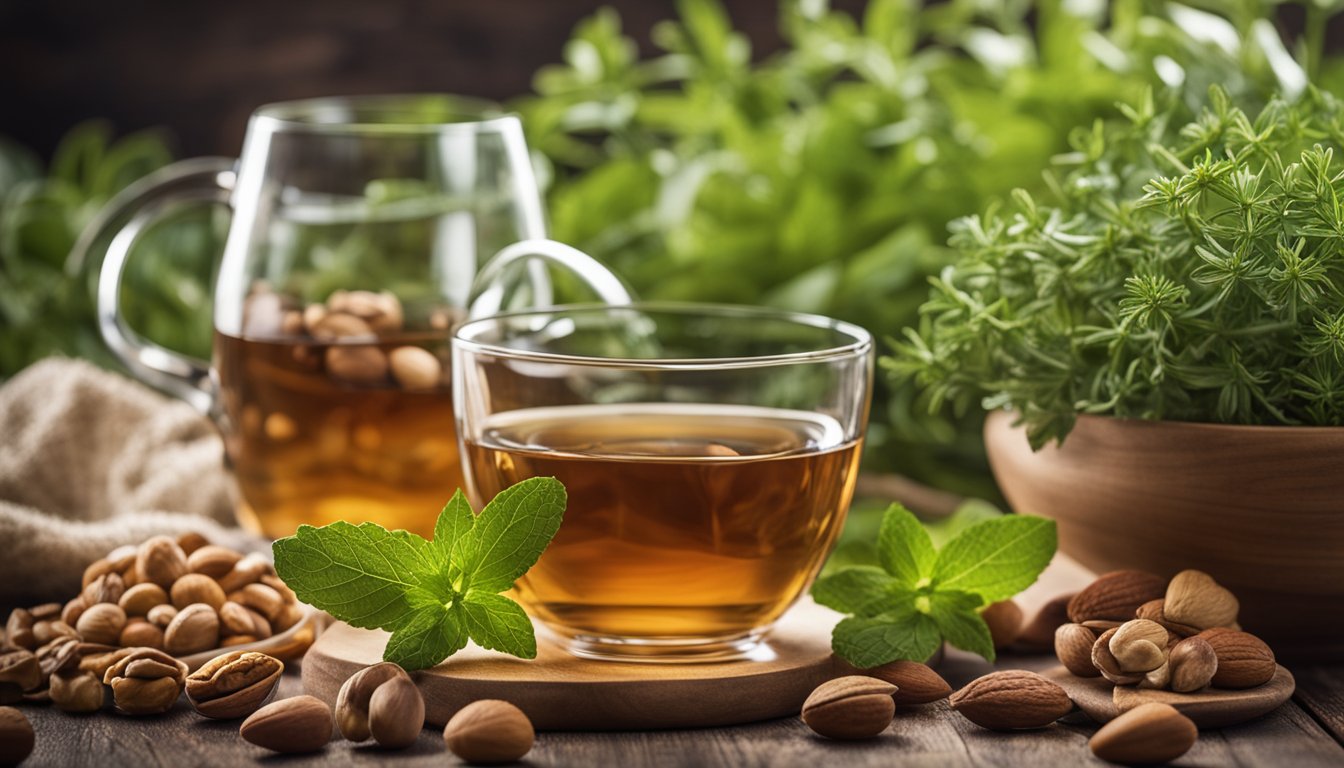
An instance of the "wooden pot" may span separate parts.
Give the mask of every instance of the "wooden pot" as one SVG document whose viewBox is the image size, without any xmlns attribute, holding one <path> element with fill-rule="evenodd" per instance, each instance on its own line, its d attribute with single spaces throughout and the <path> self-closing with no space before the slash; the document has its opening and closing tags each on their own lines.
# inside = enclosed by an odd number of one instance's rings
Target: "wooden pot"
<svg viewBox="0 0 1344 768">
<path fill-rule="evenodd" d="M 1122 568 L 1145 569 L 1168 577 L 1189 567 L 1208 572 L 1240 598 L 1242 627 L 1264 638 L 1282 656 L 1301 659 L 1338 658 L 1344 651 L 1344 428 L 1246 426 L 1134 420 L 1082 415 L 1062 446 L 1051 444 L 1034 453 L 1012 413 L 994 412 L 986 418 L 985 437 L 989 459 L 998 484 L 1015 511 L 1045 516 L 1058 521 L 1060 550 L 1099 573 Z"/>
</svg>

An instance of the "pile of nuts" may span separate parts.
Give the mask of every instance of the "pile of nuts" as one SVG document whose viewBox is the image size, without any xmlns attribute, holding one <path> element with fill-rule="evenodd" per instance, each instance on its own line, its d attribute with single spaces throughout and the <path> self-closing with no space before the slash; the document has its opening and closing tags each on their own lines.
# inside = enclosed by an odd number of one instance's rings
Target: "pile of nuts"
<svg viewBox="0 0 1344 768">
<path fill-rule="evenodd" d="M 1274 653 L 1261 639 L 1240 629 L 1236 622 L 1239 608 L 1238 600 L 1206 573 L 1187 569 L 1168 581 L 1141 571 L 1119 571 L 1104 575 L 1073 597 L 1068 604 L 1069 622 L 1058 627 L 1055 638 L 1055 654 L 1072 674 L 1082 677 L 1102 677 L 1115 685 L 1168 690 L 1180 693 L 1194 693 L 1210 686 L 1227 689 L 1250 689 L 1271 681 L 1277 669 Z"/>
<path fill-rule="evenodd" d="M 386 351 L 378 345 L 379 340 L 400 333 L 405 327 L 405 314 L 399 299 L 389 291 L 336 290 L 324 302 L 300 306 L 290 298 L 259 285 L 247 299 L 244 315 L 244 335 L 265 338 L 302 338 L 329 345 L 324 349 L 296 345 L 294 352 L 296 361 L 311 369 L 324 369 L 332 378 L 359 385 L 386 384 L 390 381 L 408 390 L 429 390 L 449 385 L 444 377 L 445 367 L 433 353 L 419 346 L 403 345 Z M 429 316 L 430 330 L 447 332 L 460 318 L 459 313 L 440 308 Z"/>
<path fill-rule="evenodd" d="M 264 558 L 213 545 L 195 533 L 175 539 L 157 535 L 137 546 L 119 547 L 85 569 L 81 593 L 64 604 L 52 603 L 13 611 L 8 619 L 4 642 L 0 646 L 0 705 L 27 701 L 50 701 L 66 712 L 91 712 L 102 707 L 104 685 L 111 686 L 116 706 L 127 713 L 142 714 L 165 711 L 173 705 L 185 682 L 187 669 L 175 657 L 257 642 L 294 627 L 304 616 L 302 606 Z"/>
<path fill-rule="evenodd" d="M 1052 633 L 1057 654 L 1070 673 L 1085 677 L 1103 677 L 1116 685 L 1131 685 L 1190 693 L 1209 687 L 1243 690 L 1268 683 L 1277 670 L 1274 654 L 1265 643 L 1237 626 L 1239 604 L 1234 596 L 1205 573 L 1188 569 L 1169 581 L 1140 571 L 1120 571 L 1104 575 L 1080 592 L 1048 602 L 1031 622 L 1024 624 L 1021 609 L 1010 601 L 994 604 L 982 612 L 997 648 L 1015 644 L 1038 648 Z M 1039 674 L 1023 670 L 999 670 L 972 681 L 954 693 L 938 674 L 921 663 L 900 661 L 825 682 L 804 702 L 801 720 L 819 735 L 836 739 L 870 738 L 884 732 L 894 720 L 897 707 L 949 699 L 950 708 L 983 728 L 998 731 L 1045 728 L 1075 709 L 1066 689 Z M 1163 703 L 1146 703 L 1124 712 L 1097 731 L 1088 742 L 1093 753 L 1101 759 L 1124 764 L 1149 764 L 1171 761 L 1186 753 L 1198 739 L 1197 725 L 1173 706 Z"/>
</svg>

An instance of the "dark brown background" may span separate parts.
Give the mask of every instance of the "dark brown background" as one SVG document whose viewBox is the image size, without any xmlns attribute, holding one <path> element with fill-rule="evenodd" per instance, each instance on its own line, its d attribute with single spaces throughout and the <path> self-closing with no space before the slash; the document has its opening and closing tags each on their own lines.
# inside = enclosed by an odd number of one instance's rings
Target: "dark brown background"
<svg viewBox="0 0 1344 768">
<path fill-rule="evenodd" d="M 672 0 L 301 0 L 229 0 L 223 3 L 182 0 L 128 0 L 114 3 L 71 0 L 0 0 L 0 132 L 48 154 L 65 130 L 85 118 L 109 117 L 119 133 L 157 125 L 170 127 L 179 154 L 237 153 L 248 114 L 261 103 L 312 96 L 379 92 L 442 91 L 505 99 L 530 91 L 532 74 L 542 65 L 561 60 L 563 46 L 577 22 L 605 4 L 618 9 L 627 31 L 650 53 L 649 31 L 657 21 L 676 15 Z M 750 35 L 757 56 L 778 48 L 777 0 L 723 0 L 736 26 Z M 863 0 L 834 0 L 834 8 L 862 9 Z"/>
</svg>

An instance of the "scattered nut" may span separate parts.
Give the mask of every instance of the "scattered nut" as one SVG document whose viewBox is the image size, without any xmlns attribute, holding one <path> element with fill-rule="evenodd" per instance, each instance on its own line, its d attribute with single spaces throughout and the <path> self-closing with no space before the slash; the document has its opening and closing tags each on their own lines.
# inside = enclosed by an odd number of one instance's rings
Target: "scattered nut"
<svg viewBox="0 0 1344 768">
<path fill-rule="evenodd" d="M 0 650 L 0 684 L 10 684 L 17 688 L 19 692 L 29 691 L 38 688 L 42 683 L 42 676 L 37 657 L 34 653 L 26 649 Z"/>
<path fill-rule="evenodd" d="M 1185 693 L 1201 690 L 1210 684 L 1218 668 L 1218 659 L 1214 648 L 1204 637 L 1191 637 L 1181 641 L 1174 646 L 1169 653 L 1168 665 L 1172 668 L 1170 686 L 1173 691 Z"/>
<path fill-rule="evenodd" d="M 876 667 L 857 672 L 893 684 L 897 689 L 892 697 L 896 706 L 919 705 L 926 704 L 946 698 L 952 693 L 951 688 L 944 678 L 925 664 L 911 661 L 896 661 Z"/>
<path fill-rule="evenodd" d="M 1098 677 L 1101 673 L 1093 663 L 1092 656 L 1093 648 L 1097 641 L 1097 636 L 1089 629 L 1079 624 L 1067 623 L 1062 625 L 1056 630 L 1054 645 L 1056 654 L 1061 663 L 1073 674 L 1080 677 Z"/>
<path fill-rule="evenodd" d="M 347 679 L 338 693 L 335 712 L 337 724 L 343 736 L 350 741 L 360 742 L 370 738 L 369 709 L 371 698 L 376 689 L 389 680 L 400 677 L 409 679 L 403 669 L 395 663 L 382 662 L 362 669 Z"/>
<path fill-rule="evenodd" d="M 1197 570 L 1185 570 L 1173 577 L 1166 590 L 1164 608 L 1165 617 L 1171 621 L 1204 630 L 1215 627 L 1229 627 L 1235 624 L 1239 611 L 1239 601 L 1230 591 L 1220 585 L 1208 574 Z"/>
<path fill-rule="evenodd" d="M 234 719 L 246 717 L 255 712 L 272 696 L 278 685 L 284 666 L 279 660 L 265 654 L 254 652 L 235 651 L 215 657 L 185 679 L 185 688 L 189 700 L 198 713 L 206 717 L 217 719 Z"/>
<path fill-rule="evenodd" d="M 112 688 L 114 702 L 118 709 L 130 715 L 158 714 L 171 709 L 182 692 L 188 667 L 183 663 L 161 651 L 145 648 L 131 650 L 108 668 L 102 681 Z"/>
<path fill-rule="evenodd" d="M 196 603 L 179 610 L 164 632 L 164 649 L 175 656 L 186 655 L 211 649 L 218 646 L 219 638 L 219 621 L 216 612 L 209 604 Z"/>
<path fill-rule="evenodd" d="M 1173 761 L 1188 751 L 1198 738 L 1198 731 L 1194 723 L 1169 704 L 1146 703 L 1122 714 L 1099 729 L 1089 741 L 1089 746 L 1094 755 L 1102 760 L 1129 765 L 1159 764 Z"/>
<path fill-rule="evenodd" d="M 999 649 L 1005 648 L 1013 644 L 1021 634 L 1024 617 L 1021 607 L 1011 599 L 990 604 L 983 609 L 980 615 L 987 625 L 989 629 L 994 648 Z"/>
<path fill-rule="evenodd" d="M 128 617 L 144 617 L 156 606 L 168 603 L 169 598 L 168 594 L 162 587 L 150 582 L 133 585 L 125 591 L 118 603 Z"/>
<path fill-rule="evenodd" d="M 535 735 L 531 722 L 523 712 L 511 703 L 500 700 L 479 700 L 462 708 L 447 723 L 443 732 L 443 737 L 448 749 L 465 762 L 484 764 L 508 763 L 521 759 L 533 746 Z"/>
<path fill-rule="evenodd" d="M 394 676 L 375 689 L 368 705 L 368 727 L 373 738 L 380 746 L 391 749 L 402 749 L 414 743 L 424 726 L 425 707 L 422 695 L 414 683 L 406 676 Z"/>
<path fill-rule="evenodd" d="M 334 731 L 331 710 L 324 702 L 307 694 L 272 702 L 251 714 L 240 726 L 240 736 L 248 742 L 272 751 L 284 753 L 305 753 L 320 750 L 330 741 Z"/>
<path fill-rule="evenodd" d="M 1261 639 L 1247 632 L 1223 628 L 1216 628 L 1202 631 L 1197 637 L 1206 640 L 1214 650 L 1217 660 L 1217 668 L 1211 680 L 1212 685 L 1219 688 L 1238 689 L 1252 688 L 1263 684 L 1272 679 L 1277 669 L 1274 653 Z"/>
<path fill-rule="evenodd" d="M 894 714 L 894 698 L 897 687 L 883 680 L 861 675 L 855 675 L 833 679 L 817 687 L 803 704 L 801 715 L 803 722 L 817 734 L 831 739 L 863 739 L 878 735 L 891 724 Z"/>
<path fill-rule="evenodd" d="M 1165 628 L 1153 621 L 1142 619 L 1136 619 L 1122 624 L 1111 637 L 1107 645 L 1123 672 L 1134 673 L 1145 673 L 1156 669 L 1166 662 L 1166 649 L 1170 635 Z"/>
<path fill-rule="evenodd" d="M 33 728 L 24 714 L 15 708 L 4 706 L 0 708 L 0 765 L 16 766 L 25 760 L 33 751 L 35 740 Z"/>
<path fill-rule="evenodd" d="M 1168 584 L 1165 580 L 1151 573 L 1130 570 L 1107 573 L 1097 579 L 1070 600 L 1067 610 L 1069 619 L 1075 623 L 1083 623 L 1094 620 L 1104 620 L 1122 622 L 1132 619 L 1140 606 L 1147 602 L 1164 596 Z"/>
<path fill-rule="evenodd" d="M 87 713 L 99 711 L 104 706 L 106 690 L 101 680 L 92 673 L 76 672 L 70 675 L 62 674 L 52 675 L 50 679 L 50 691 L 52 702 L 61 710 L 68 713 Z"/>
<path fill-rule="evenodd" d="M 21 608 L 12 609 L 6 625 L 6 637 L 9 644 L 16 647 L 32 650 L 38 646 L 32 631 L 34 622 L 31 612 Z"/>
<path fill-rule="evenodd" d="M 179 578 L 173 584 L 170 592 L 172 603 L 176 608 L 180 610 L 194 603 L 202 603 L 208 605 L 217 612 L 225 602 L 225 593 L 214 579 L 202 574 L 188 573 Z"/>
<path fill-rule="evenodd" d="M 991 673 L 973 681 L 950 697 L 951 708 L 976 724 L 992 730 L 1032 729 L 1046 727 L 1073 710 L 1073 702 L 1060 686 L 1035 673 L 1022 670 L 1006 670 Z"/>
</svg>

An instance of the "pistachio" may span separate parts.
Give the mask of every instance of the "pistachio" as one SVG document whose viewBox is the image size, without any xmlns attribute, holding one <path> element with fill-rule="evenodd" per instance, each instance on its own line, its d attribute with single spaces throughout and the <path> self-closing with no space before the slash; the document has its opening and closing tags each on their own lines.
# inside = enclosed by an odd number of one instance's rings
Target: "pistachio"
<svg viewBox="0 0 1344 768">
<path fill-rule="evenodd" d="M 208 576 L 202 574 L 188 573 L 177 579 L 171 587 L 170 594 L 173 606 L 180 610 L 194 603 L 202 603 L 208 605 L 217 612 L 225 602 L 225 594 L 216 581 Z"/>
<path fill-rule="evenodd" d="M 127 621 L 126 615 L 119 605 L 112 603 L 99 603 L 90 607 L 81 614 L 75 628 L 82 639 L 87 642 L 105 644 L 116 644 Z"/>
<path fill-rule="evenodd" d="M 846 676 L 831 680 L 817 687 L 803 704 L 801 715 L 803 722 L 817 734 L 834 739 L 859 739 L 873 737 L 885 730 L 892 720 L 894 713 L 893 694 L 897 693 L 897 687 L 883 680 L 865 676 Z"/>
<path fill-rule="evenodd" d="M 181 609 L 166 628 L 164 634 L 164 649 L 169 653 L 175 655 L 186 655 L 217 647 L 219 639 L 219 624 L 218 615 L 210 605 L 203 603 L 193 603 Z"/>
<path fill-rule="evenodd" d="M 273 702 L 256 711 L 243 722 L 239 734 L 248 742 L 276 752 L 289 753 L 303 753 L 316 751 L 323 748 L 331 739 L 333 732 L 331 709 L 323 702 L 311 696 L 302 695 Z"/>
<path fill-rule="evenodd" d="M 284 666 L 279 660 L 265 654 L 254 652 L 235 651 L 218 656 L 187 677 L 185 685 L 188 698 L 197 712 L 204 716 L 217 719 L 233 719 L 246 717 L 256 711 L 267 701 L 277 688 Z"/>
<path fill-rule="evenodd" d="M 508 702 L 500 700 L 478 700 L 459 710 L 447 723 L 442 734 L 448 749 L 465 762 L 484 764 L 508 763 L 521 759 L 532 747 L 535 737 L 531 722 L 519 708 Z"/>
<path fill-rule="evenodd" d="M 84 713 L 95 712 L 101 709 L 105 701 L 106 690 L 101 680 L 91 673 L 83 672 L 76 672 L 70 675 L 57 674 L 50 677 L 50 691 L 52 702 L 61 710 L 68 713 Z"/>
<path fill-rule="evenodd" d="M 176 541 L 166 536 L 155 536 L 142 543 L 138 550 L 135 566 L 144 579 L 168 590 L 175 581 L 187 572 L 187 560 L 186 555 Z"/>
<path fill-rule="evenodd" d="M 370 701 L 375 690 L 389 680 L 400 677 L 409 679 L 403 669 L 395 663 L 383 662 L 362 669 L 347 679 L 339 691 L 336 702 L 336 722 L 343 736 L 350 741 L 359 742 L 368 739 L 371 734 L 368 720 Z"/>
<path fill-rule="evenodd" d="M 425 707 L 422 695 L 414 683 L 406 676 L 394 676 L 375 689 L 369 703 L 368 727 L 372 737 L 380 746 L 391 749 L 402 749 L 414 743 L 424 726 Z"/>
</svg>

